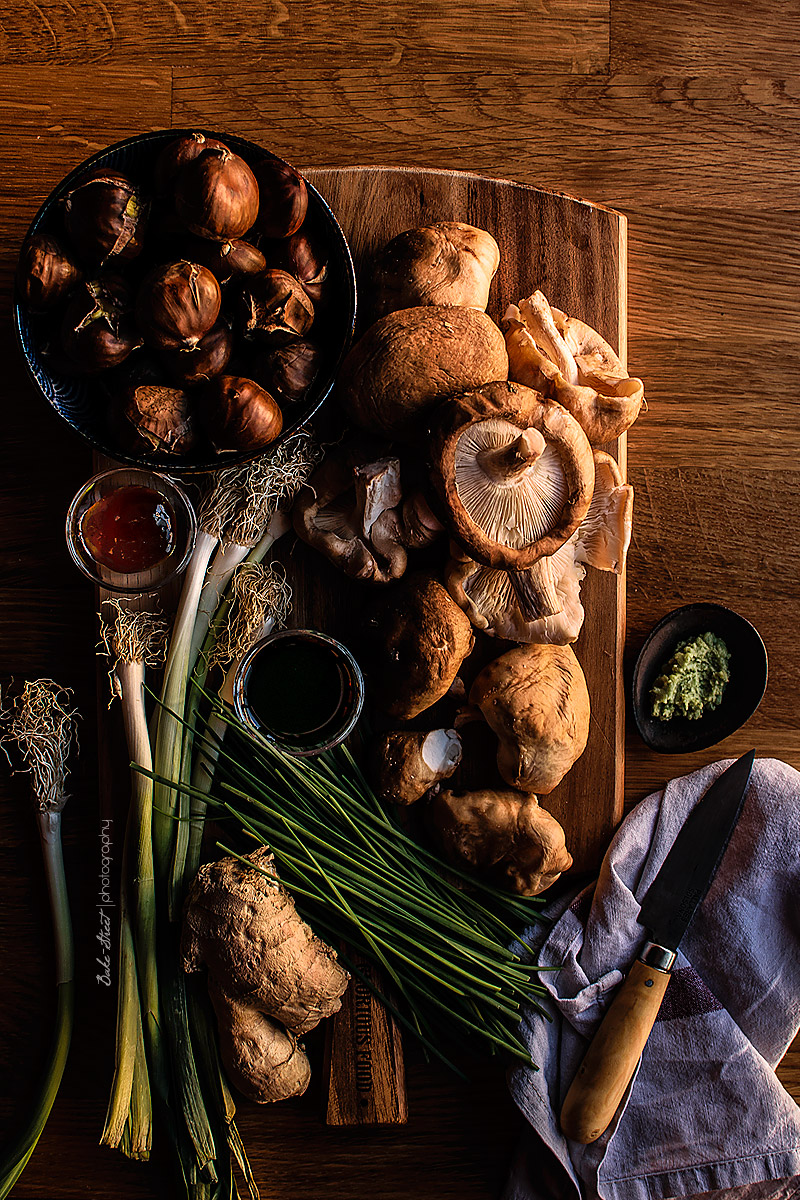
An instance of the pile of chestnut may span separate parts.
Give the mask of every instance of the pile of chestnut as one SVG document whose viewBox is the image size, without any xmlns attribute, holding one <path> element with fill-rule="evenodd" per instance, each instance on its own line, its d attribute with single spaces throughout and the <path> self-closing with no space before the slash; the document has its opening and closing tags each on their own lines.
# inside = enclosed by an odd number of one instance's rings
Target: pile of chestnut
<svg viewBox="0 0 800 1200">
<path fill-rule="evenodd" d="M 22 249 L 17 274 L 19 298 L 40 323 L 40 352 L 53 373 L 90 375 L 102 378 L 107 435 L 123 452 L 202 458 L 205 452 L 253 451 L 272 442 L 282 431 L 284 409 L 301 402 L 323 365 L 329 338 L 324 317 L 329 283 L 325 231 L 314 223 L 304 179 L 293 167 L 265 151 L 252 166 L 221 141 L 197 133 L 172 139 L 160 152 L 146 188 L 114 170 L 96 169 L 81 176 L 63 200 L 57 227 L 30 235 Z"/>
</svg>

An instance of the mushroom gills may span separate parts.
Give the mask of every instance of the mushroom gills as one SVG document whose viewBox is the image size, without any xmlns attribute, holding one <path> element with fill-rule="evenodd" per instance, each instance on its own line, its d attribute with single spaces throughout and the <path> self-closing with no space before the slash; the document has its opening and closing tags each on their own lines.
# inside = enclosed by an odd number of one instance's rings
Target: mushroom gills
<svg viewBox="0 0 800 1200">
<path fill-rule="evenodd" d="M 535 428 L 522 431 L 511 422 L 493 418 L 470 425 L 458 441 L 455 457 L 455 485 L 460 500 L 470 518 L 493 540 L 504 545 L 521 548 L 542 537 L 555 525 L 567 499 L 567 484 L 559 455 Z"/>
</svg>

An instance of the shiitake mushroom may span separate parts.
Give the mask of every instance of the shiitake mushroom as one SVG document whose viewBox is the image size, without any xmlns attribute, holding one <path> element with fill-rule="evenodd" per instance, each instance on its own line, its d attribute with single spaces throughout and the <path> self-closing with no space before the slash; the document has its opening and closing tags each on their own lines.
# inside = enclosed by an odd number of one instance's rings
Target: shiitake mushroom
<svg viewBox="0 0 800 1200">
<path fill-rule="evenodd" d="M 56 306 L 82 277 L 81 271 L 57 239 L 44 233 L 35 233 L 26 239 L 21 251 L 16 274 L 16 282 L 21 298 L 31 312 L 40 313 L 50 310 Z"/>
<path fill-rule="evenodd" d="M 193 349 L 214 326 L 220 313 L 221 301 L 220 285 L 211 271 L 199 264 L 180 259 L 157 268 L 148 275 L 139 288 L 136 301 L 136 318 L 146 342 L 160 349 Z"/>
<path fill-rule="evenodd" d="M 105 276 L 84 281 L 77 286 L 66 308 L 61 327 L 62 343 L 69 357 L 86 372 L 94 373 L 122 363 L 133 350 L 143 343 L 133 318 L 133 303 L 130 289 L 124 280 L 115 276 Z"/>
<path fill-rule="evenodd" d="M 216 452 L 257 450 L 268 445 L 279 436 L 283 425 L 282 413 L 277 401 L 261 386 L 249 378 L 224 375 L 214 379 L 200 395 L 198 413 L 204 431 Z"/>
<path fill-rule="evenodd" d="M 80 258 L 91 264 L 102 265 L 113 257 L 125 260 L 136 257 L 142 250 L 148 207 L 136 185 L 124 174 L 110 170 L 96 169 L 82 176 L 67 195 L 64 204 L 64 221 L 68 235 Z"/>
<path fill-rule="evenodd" d="M 314 307 L 299 281 L 287 272 L 279 269 L 267 269 L 248 283 L 240 298 L 239 307 L 243 331 L 245 338 L 278 344 L 304 335 L 311 326 L 314 318 Z"/>
<path fill-rule="evenodd" d="M 259 186 L 251 169 L 241 157 L 222 144 L 210 145 L 208 140 L 198 153 L 178 169 L 173 181 L 173 189 L 175 210 L 190 232 L 213 240 L 224 241 L 242 237 L 254 224 L 259 210 Z"/>
</svg>

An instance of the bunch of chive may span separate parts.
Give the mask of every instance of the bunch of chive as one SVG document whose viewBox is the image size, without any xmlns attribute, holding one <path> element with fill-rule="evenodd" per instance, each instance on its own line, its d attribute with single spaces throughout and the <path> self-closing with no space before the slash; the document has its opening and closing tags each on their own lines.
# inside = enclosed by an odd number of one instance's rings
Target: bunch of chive
<svg viewBox="0 0 800 1200">
<path fill-rule="evenodd" d="M 335 943 L 340 941 L 381 968 L 398 1003 L 391 1008 L 400 1021 L 416 1034 L 430 1052 L 447 1061 L 441 1043 L 454 1038 L 531 1062 L 518 1030 L 522 1006 L 545 992 L 535 981 L 536 967 L 512 948 L 540 914 L 541 900 L 513 896 L 444 866 L 439 858 L 408 835 L 378 801 L 349 750 L 342 746 L 313 759 L 294 758 L 243 726 L 227 706 L 217 707 L 215 720 L 228 726 L 224 746 L 196 733 L 197 749 L 212 749 L 217 764 L 210 792 L 201 792 L 216 818 L 238 834 L 216 843 L 222 852 L 239 856 L 257 843 L 270 846 L 281 878 L 311 928 Z M 357 974 L 345 952 L 344 961 Z M 188 795 L 196 790 L 183 784 Z"/>
</svg>

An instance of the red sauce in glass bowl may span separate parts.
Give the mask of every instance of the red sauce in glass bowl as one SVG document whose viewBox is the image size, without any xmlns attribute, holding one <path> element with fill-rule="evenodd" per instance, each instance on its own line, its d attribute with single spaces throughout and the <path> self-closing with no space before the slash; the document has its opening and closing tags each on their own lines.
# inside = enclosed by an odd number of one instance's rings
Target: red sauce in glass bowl
<svg viewBox="0 0 800 1200">
<path fill-rule="evenodd" d="M 80 527 L 81 537 L 91 557 L 100 565 L 121 573 L 135 573 L 150 570 L 169 556 L 175 544 L 175 514 L 170 504 L 155 490 L 142 486 L 123 486 L 111 492 L 91 506 L 82 517 Z"/>
</svg>

